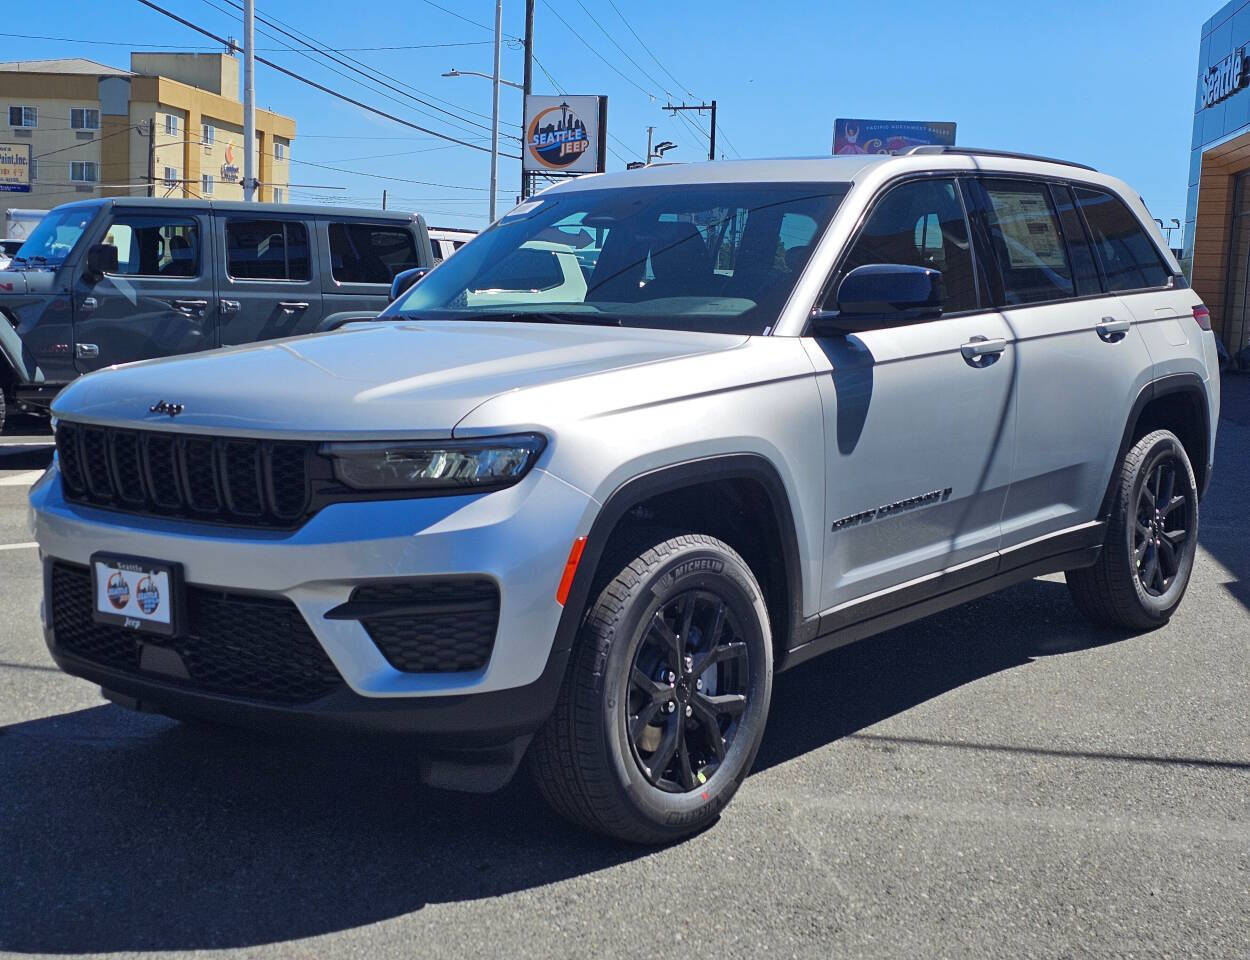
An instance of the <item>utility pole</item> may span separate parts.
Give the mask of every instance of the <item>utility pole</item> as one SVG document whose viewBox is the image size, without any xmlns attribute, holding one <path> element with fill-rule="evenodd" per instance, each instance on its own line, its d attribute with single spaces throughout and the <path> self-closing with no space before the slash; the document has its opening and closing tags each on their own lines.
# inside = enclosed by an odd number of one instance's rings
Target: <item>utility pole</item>
<svg viewBox="0 0 1250 960">
<path fill-rule="evenodd" d="M 716 134 L 716 119 L 717 103 L 713 99 L 710 103 L 701 103 L 697 105 L 687 105 L 683 102 L 680 106 L 667 103 L 663 109 L 670 112 L 675 117 L 678 111 L 696 111 L 700 113 L 706 110 L 710 111 L 711 127 L 709 138 L 709 160 L 715 160 Z"/>
<path fill-rule="evenodd" d="M 653 155 L 652 147 L 654 126 L 647 126 L 647 141 L 646 164 L 650 165 Z"/>
<path fill-rule="evenodd" d="M 148 177 L 149 185 L 148 196 L 154 198 L 156 194 L 155 165 L 155 153 L 156 149 L 155 138 L 155 117 L 154 115 L 148 124 L 149 147 L 148 154 Z"/>
<path fill-rule="evenodd" d="M 255 53 L 254 0 L 244 0 L 244 171 L 243 196 L 245 201 L 254 201 L 256 150 L 255 119 L 254 59 Z"/>
<path fill-rule="evenodd" d="M 385 188 L 382 193 L 382 210 L 386 211 L 387 207 L 387 191 Z"/>
<path fill-rule="evenodd" d="M 532 91 L 532 73 L 534 26 L 535 0 L 526 0 L 525 11 L 523 90 L 523 122 L 524 118 L 525 102 Z M 523 200 L 532 194 L 531 177 L 522 170 L 521 196 Z M 528 135 L 527 131 L 523 130 L 523 140 Z M 522 152 L 526 149 L 523 141 L 522 146 Z"/>
<path fill-rule="evenodd" d="M 502 0 L 496 0 L 495 23 L 491 145 L 491 165 L 489 199 L 489 222 L 493 223 L 496 219 L 497 207 L 498 166 L 499 114 L 501 59 Z"/>
</svg>

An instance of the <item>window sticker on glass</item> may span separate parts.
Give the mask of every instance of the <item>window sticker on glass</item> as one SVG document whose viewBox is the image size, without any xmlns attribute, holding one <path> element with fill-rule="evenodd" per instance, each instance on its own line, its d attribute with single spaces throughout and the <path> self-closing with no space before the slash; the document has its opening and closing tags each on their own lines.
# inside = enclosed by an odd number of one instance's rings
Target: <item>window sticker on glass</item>
<svg viewBox="0 0 1250 960">
<path fill-rule="evenodd" d="M 1011 269 L 1022 269 L 1040 266 L 1055 268 L 1066 268 L 1066 262 L 1061 240 L 1045 194 L 1041 192 L 1006 191 L 992 189 L 988 191 L 1007 250 Z"/>
<path fill-rule="evenodd" d="M 500 218 L 500 222 L 505 222 L 525 217 L 533 213 L 543 205 L 544 200 L 531 200 L 518 205 L 506 213 Z"/>
</svg>

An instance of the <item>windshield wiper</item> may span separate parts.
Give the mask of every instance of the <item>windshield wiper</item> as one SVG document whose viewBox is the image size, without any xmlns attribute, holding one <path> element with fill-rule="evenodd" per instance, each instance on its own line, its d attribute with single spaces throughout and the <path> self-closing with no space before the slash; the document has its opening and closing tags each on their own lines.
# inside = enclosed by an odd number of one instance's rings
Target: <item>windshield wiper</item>
<svg viewBox="0 0 1250 960">
<path fill-rule="evenodd" d="M 561 324 L 621 326 L 622 321 L 620 317 L 604 314 L 592 314 L 534 311 L 493 311 L 476 313 L 456 311 L 448 311 L 446 316 L 432 316 L 428 313 L 407 312 L 398 314 L 406 319 L 425 320 L 495 321 L 504 322 L 527 322 Z"/>
</svg>

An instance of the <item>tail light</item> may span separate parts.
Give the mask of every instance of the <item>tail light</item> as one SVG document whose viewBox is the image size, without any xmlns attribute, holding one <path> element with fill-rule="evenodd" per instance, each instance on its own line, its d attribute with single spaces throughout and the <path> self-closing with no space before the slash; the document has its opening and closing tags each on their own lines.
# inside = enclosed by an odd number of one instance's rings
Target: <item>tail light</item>
<svg viewBox="0 0 1250 960">
<path fill-rule="evenodd" d="M 1209 309 L 1204 305 L 1200 304 L 1193 307 L 1193 317 L 1203 331 L 1209 331 L 1212 329 Z"/>
</svg>

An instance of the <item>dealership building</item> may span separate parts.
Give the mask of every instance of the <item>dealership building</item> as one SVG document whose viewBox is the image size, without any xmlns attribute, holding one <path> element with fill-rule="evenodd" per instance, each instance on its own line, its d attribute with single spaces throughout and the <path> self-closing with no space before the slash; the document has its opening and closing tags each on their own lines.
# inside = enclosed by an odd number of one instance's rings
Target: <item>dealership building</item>
<svg viewBox="0 0 1250 960">
<path fill-rule="evenodd" d="M 242 199 L 243 139 L 243 106 L 240 100 L 240 60 L 230 53 L 132 53 L 128 71 L 80 58 L 0 62 L 0 196 L 0 207 L 46 209 L 75 200 L 104 196 L 140 196 Z M 260 200 L 281 202 L 287 199 L 291 144 L 295 136 L 294 119 L 257 108 L 254 153 Z"/>
<path fill-rule="evenodd" d="M 1202 28 L 1190 160 L 1183 263 L 1196 291 L 1211 308 L 1214 330 L 1233 355 L 1250 344 L 1250 0 L 1233 0 L 1208 19 Z"/>
</svg>

